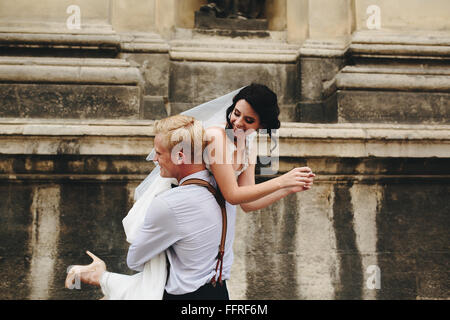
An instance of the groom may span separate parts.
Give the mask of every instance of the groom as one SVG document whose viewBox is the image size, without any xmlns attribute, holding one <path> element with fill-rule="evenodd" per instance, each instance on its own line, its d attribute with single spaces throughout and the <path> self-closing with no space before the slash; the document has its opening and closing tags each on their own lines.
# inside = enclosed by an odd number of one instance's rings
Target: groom
<svg viewBox="0 0 450 320">
<path fill-rule="evenodd" d="M 127 257 L 127 263 L 130 269 L 142 271 L 146 262 L 167 249 L 167 257 L 170 264 L 170 269 L 163 298 L 164 300 L 179 299 L 204 299 L 225 300 L 229 299 L 226 281 L 229 277 L 233 258 L 232 247 L 235 222 L 235 216 L 224 212 L 212 192 L 217 188 L 214 178 L 209 172 L 202 161 L 193 161 L 193 159 L 201 159 L 205 145 L 204 130 L 200 122 L 191 117 L 183 115 L 177 115 L 158 121 L 155 125 L 155 137 L 154 141 L 155 155 L 154 159 L 160 166 L 160 176 L 177 179 L 179 187 L 162 192 L 156 196 L 147 211 L 144 223 L 135 240 L 130 246 Z M 91 272 L 81 276 L 81 282 L 99 286 L 99 280 L 105 269 L 101 268 L 96 272 Z M 198 179 L 209 184 L 210 189 L 195 184 L 183 185 L 184 181 Z M 222 259 L 218 259 L 218 248 L 224 244 L 226 249 Z M 225 241 L 221 239 L 224 224 L 229 235 Z M 222 212 L 227 217 L 224 223 Z M 218 269 L 219 262 L 223 265 Z M 217 278 L 220 283 L 216 284 Z"/>
</svg>

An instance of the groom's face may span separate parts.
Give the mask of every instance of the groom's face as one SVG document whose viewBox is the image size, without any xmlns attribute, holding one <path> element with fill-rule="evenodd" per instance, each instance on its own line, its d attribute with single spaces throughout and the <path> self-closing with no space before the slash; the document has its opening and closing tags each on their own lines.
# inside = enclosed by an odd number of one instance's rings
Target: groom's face
<svg viewBox="0 0 450 320">
<path fill-rule="evenodd" d="M 163 177 L 170 178 L 177 177 L 178 173 L 178 166 L 172 161 L 171 156 L 171 152 L 166 146 L 163 140 L 163 136 L 157 134 L 154 139 L 155 157 L 153 161 L 157 161 L 160 166 L 160 175 Z"/>
</svg>

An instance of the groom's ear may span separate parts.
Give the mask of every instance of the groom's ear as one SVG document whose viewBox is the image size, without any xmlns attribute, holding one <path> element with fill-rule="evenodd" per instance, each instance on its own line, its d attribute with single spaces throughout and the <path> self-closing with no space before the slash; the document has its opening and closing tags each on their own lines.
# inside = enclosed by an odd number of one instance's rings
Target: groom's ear
<svg viewBox="0 0 450 320">
<path fill-rule="evenodd" d="M 185 155 L 182 150 L 177 153 L 177 165 L 186 164 L 187 164 L 187 159 Z"/>
</svg>

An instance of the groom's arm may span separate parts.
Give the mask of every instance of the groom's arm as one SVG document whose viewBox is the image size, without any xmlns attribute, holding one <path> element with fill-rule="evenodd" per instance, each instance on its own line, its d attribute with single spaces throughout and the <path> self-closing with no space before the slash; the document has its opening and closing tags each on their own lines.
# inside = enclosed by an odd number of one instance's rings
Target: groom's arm
<svg viewBox="0 0 450 320">
<path fill-rule="evenodd" d="M 176 227 L 176 222 L 174 213 L 168 206 L 166 202 L 158 197 L 155 197 L 146 214 L 143 226 L 141 228 L 135 240 L 129 247 L 127 258 L 127 264 L 129 268 L 138 271 L 142 271 L 145 263 L 169 247 L 179 239 Z"/>
</svg>

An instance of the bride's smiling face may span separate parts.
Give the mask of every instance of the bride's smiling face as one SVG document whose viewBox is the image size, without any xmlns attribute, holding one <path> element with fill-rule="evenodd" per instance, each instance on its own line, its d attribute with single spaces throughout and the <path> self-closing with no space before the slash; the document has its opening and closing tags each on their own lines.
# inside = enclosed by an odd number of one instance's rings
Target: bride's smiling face
<svg viewBox="0 0 450 320">
<path fill-rule="evenodd" d="M 233 130 L 236 135 L 238 130 L 243 130 L 246 135 L 247 135 L 262 128 L 259 115 L 255 112 L 251 105 L 245 100 L 241 99 L 236 103 L 235 107 L 230 115 L 230 121 Z"/>
</svg>

